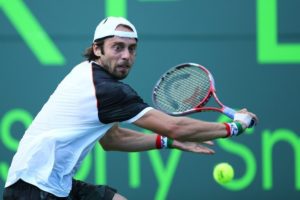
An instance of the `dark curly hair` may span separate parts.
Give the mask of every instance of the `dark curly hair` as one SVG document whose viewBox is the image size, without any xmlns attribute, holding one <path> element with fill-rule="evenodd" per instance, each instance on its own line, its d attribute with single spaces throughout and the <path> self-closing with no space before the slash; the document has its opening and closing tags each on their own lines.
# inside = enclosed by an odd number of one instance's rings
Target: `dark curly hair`
<svg viewBox="0 0 300 200">
<path fill-rule="evenodd" d="M 102 54 L 104 54 L 104 42 L 106 38 L 112 37 L 113 36 L 108 36 L 110 37 L 107 37 L 95 40 L 94 42 L 89 48 L 85 49 L 84 54 L 83 52 L 83 57 L 85 57 L 89 62 L 92 61 L 93 61 L 99 58 L 99 56 L 97 56 L 94 54 L 93 47 L 94 44 L 98 46 L 99 47 Z"/>
</svg>

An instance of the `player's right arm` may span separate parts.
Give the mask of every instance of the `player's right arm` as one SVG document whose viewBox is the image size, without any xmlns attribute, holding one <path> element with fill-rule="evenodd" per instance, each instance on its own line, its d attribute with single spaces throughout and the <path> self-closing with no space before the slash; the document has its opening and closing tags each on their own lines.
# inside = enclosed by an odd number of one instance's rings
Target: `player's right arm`
<svg viewBox="0 0 300 200">
<path fill-rule="evenodd" d="M 195 141 L 199 142 L 212 140 L 218 138 L 226 137 L 227 133 L 225 125 L 223 123 L 209 122 L 198 120 L 192 118 L 186 117 L 176 117 L 168 115 L 162 112 L 155 109 L 152 109 L 146 113 L 143 117 L 134 122 L 134 124 L 141 127 L 171 138 L 182 141 Z"/>
<path fill-rule="evenodd" d="M 176 117 L 168 115 L 156 109 L 151 109 L 153 110 L 148 111 L 145 115 L 133 123 L 136 125 L 160 134 L 167 137 L 175 139 L 181 141 L 195 141 L 200 142 L 213 140 L 218 138 L 222 138 L 228 136 L 228 130 L 224 123 L 202 121 L 187 117 Z M 243 109 L 237 112 L 239 113 L 243 113 L 257 119 L 255 115 L 249 112 L 245 109 Z M 239 122 L 242 126 L 243 131 L 248 126 L 239 121 Z"/>
</svg>

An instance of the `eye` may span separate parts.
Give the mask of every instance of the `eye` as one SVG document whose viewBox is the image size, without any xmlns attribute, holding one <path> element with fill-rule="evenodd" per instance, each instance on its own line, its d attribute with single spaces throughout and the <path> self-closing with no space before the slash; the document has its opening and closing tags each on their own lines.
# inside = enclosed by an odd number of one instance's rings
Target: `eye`
<svg viewBox="0 0 300 200">
<path fill-rule="evenodd" d="M 132 46 L 128 46 L 130 47 L 128 49 L 131 54 L 135 54 L 136 50 L 136 45 Z"/>
<path fill-rule="evenodd" d="M 124 45 L 120 44 L 115 44 L 113 47 L 114 50 L 118 52 L 122 51 L 124 49 Z"/>
</svg>

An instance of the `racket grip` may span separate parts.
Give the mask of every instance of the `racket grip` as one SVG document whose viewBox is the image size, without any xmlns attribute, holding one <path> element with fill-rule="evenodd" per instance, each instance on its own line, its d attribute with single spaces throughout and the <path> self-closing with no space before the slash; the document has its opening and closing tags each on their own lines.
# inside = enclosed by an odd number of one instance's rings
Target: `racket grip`
<svg viewBox="0 0 300 200">
<path fill-rule="evenodd" d="M 224 107 L 223 113 L 227 116 L 232 119 L 234 119 L 234 116 L 236 112 L 237 111 L 233 109 L 228 107 Z M 256 123 L 256 121 L 252 118 L 250 123 L 248 127 L 249 128 L 253 127 Z"/>
<path fill-rule="evenodd" d="M 237 111 L 233 109 L 228 107 L 224 107 L 223 112 L 225 115 L 232 119 L 234 119 L 234 116 L 236 112 Z"/>
</svg>

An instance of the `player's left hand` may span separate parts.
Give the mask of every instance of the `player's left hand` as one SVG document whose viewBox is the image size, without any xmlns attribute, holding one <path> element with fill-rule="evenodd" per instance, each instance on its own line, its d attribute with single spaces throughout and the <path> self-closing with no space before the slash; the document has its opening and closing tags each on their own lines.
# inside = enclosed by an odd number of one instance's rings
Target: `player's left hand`
<svg viewBox="0 0 300 200">
<path fill-rule="evenodd" d="M 175 148 L 184 151 L 197 153 L 202 154 L 214 154 L 215 152 L 215 151 L 207 147 L 206 145 L 212 146 L 213 144 L 213 142 L 211 141 L 207 141 L 199 143 L 200 142 L 189 142 L 187 141 L 183 142 L 175 140 L 174 140 L 172 145 L 174 149 Z"/>
</svg>

